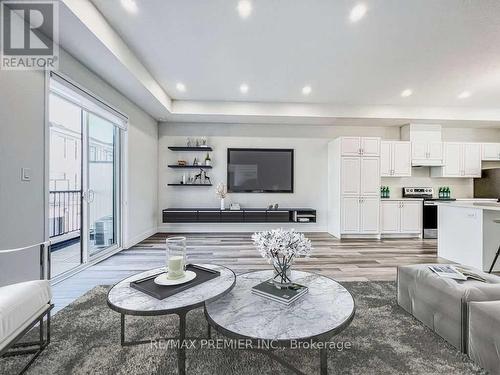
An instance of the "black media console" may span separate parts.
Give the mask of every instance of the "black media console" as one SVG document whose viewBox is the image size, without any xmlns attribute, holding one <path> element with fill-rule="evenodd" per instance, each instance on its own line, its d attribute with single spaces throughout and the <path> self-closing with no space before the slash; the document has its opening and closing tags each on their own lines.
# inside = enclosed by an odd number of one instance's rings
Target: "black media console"
<svg viewBox="0 0 500 375">
<path fill-rule="evenodd" d="M 206 208 L 172 208 L 163 210 L 163 223 L 193 223 L 197 222 L 202 223 L 261 223 L 265 222 L 278 223 L 316 223 L 316 210 L 305 208 L 286 208 L 274 210 L 275 209 L 255 209 L 225 210 Z"/>
</svg>

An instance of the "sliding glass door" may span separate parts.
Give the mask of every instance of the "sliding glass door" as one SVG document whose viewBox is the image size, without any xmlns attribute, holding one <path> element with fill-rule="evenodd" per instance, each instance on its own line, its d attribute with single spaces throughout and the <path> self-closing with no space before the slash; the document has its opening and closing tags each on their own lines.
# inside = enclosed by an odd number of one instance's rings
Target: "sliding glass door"
<svg viewBox="0 0 500 375">
<path fill-rule="evenodd" d="M 85 194 L 85 199 L 87 203 L 87 241 L 88 255 L 92 257 L 102 252 L 117 247 L 118 229 L 117 225 L 118 197 L 118 176 L 119 172 L 117 155 L 119 155 L 118 148 L 119 130 L 113 123 L 89 112 L 86 117 L 87 121 L 87 130 L 88 136 L 86 165 L 87 163 L 87 188 Z"/>
<path fill-rule="evenodd" d="M 102 101 L 89 97 L 87 92 L 74 91 L 58 77 L 59 81 L 51 79 L 49 98 L 49 157 L 50 161 L 49 172 L 48 232 L 52 245 L 52 276 L 55 277 L 69 272 L 79 266 L 116 249 L 120 246 L 121 230 L 120 193 L 120 146 L 121 132 L 126 131 L 124 125 L 126 120 L 120 117 Z"/>
</svg>

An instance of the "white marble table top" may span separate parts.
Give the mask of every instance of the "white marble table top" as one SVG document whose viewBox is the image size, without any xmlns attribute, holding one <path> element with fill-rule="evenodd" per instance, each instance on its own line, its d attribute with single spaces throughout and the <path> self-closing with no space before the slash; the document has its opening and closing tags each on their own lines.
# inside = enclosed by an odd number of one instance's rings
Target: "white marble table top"
<svg viewBox="0 0 500 375">
<path fill-rule="evenodd" d="M 142 292 L 130 287 L 130 282 L 161 272 L 165 268 L 157 268 L 134 275 L 120 282 L 111 288 L 108 294 L 108 303 L 112 309 L 120 312 L 129 313 L 133 315 L 149 315 L 173 313 L 177 310 L 185 308 L 193 307 L 211 299 L 216 298 L 233 287 L 235 280 L 235 275 L 233 271 L 226 267 L 217 265 L 207 264 L 197 264 L 200 266 L 218 271 L 220 272 L 220 276 L 173 295 L 162 300 L 157 299 Z"/>
<path fill-rule="evenodd" d="M 352 296 L 345 288 L 335 281 L 327 277 L 311 273 L 299 271 L 292 271 L 291 277 L 292 281 L 309 287 L 308 293 L 291 305 L 287 306 L 251 293 L 251 288 L 261 282 L 271 278 L 273 272 L 269 270 L 248 273 L 237 276 L 235 287 L 226 295 L 216 300 L 206 303 L 206 310 L 210 323 L 225 330 L 227 334 L 233 334 L 238 337 L 257 339 L 285 341 L 290 340 L 304 340 L 321 336 L 329 333 L 333 335 L 347 326 L 354 314 L 355 304 Z"/>
</svg>

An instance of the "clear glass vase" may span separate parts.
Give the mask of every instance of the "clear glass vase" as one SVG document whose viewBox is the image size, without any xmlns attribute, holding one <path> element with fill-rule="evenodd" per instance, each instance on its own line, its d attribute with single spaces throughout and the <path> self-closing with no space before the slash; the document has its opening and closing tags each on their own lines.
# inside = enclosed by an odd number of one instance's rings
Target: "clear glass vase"
<svg viewBox="0 0 500 375">
<path fill-rule="evenodd" d="M 186 237 L 171 237 L 166 239 L 166 263 L 167 279 L 175 280 L 184 277 L 185 275 L 187 260 L 186 241 Z"/>
<path fill-rule="evenodd" d="M 273 259 L 273 266 L 274 270 L 273 275 L 273 282 L 276 287 L 280 289 L 286 289 L 292 285 L 291 276 L 291 269 L 292 261 L 287 262 L 283 260 Z"/>
</svg>

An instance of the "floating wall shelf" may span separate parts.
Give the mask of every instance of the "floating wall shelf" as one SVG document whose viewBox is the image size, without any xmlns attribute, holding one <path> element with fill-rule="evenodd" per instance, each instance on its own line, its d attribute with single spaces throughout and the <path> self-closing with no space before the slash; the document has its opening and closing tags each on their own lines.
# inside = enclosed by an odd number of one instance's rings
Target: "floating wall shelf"
<svg viewBox="0 0 500 375">
<path fill-rule="evenodd" d="M 175 146 L 170 146 L 167 148 L 173 151 L 211 151 L 213 150 L 212 147 L 195 147 L 179 146 L 181 147 Z"/>
<path fill-rule="evenodd" d="M 168 165 L 169 168 L 186 169 L 212 169 L 212 166 L 198 165 Z"/>
<path fill-rule="evenodd" d="M 197 187 L 208 186 L 212 186 L 212 184 L 189 184 L 173 183 L 169 183 L 168 186 L 179 186 L 188 187 L 186 186 L 192 187 L 190 186 Z"/>
</svg>

